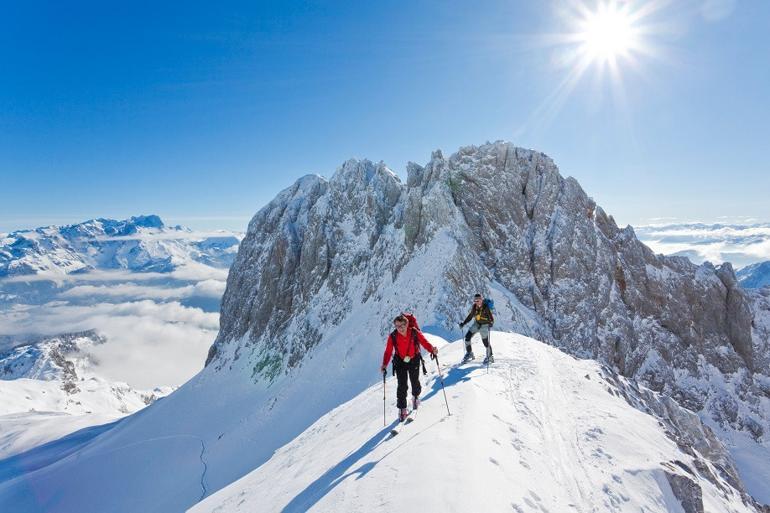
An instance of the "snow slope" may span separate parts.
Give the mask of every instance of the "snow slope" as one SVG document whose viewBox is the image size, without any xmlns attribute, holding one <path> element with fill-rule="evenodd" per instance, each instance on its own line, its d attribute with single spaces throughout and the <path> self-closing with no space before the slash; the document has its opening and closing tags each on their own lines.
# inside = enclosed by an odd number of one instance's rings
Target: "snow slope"
<svg viewBox="0 0 770 513">
<path fill-rule="evenodd" d="M 737 272 L 737 276 L 742 286 L 748 288 L 762 288 L 770 285 L 770 261 L 764 261 L 747 266 Z"/>
<path fill-rule="evenodd" d="M 395 412 L 393 405 L 395 378 L 388 379 L 388 425 L 383 427 L 382 386 L 377 384 L 325 415 L 256 470 L 188 510 L 193 513 L 278 512 L 453 512 L 596 511 L 609 512 L 754 511 L 721 477 L 711 481 L 706 475 L 720 472 L 697 451 L 689 454 L 680 449 L 657 418 L 630 406 L 598 363 L 574 358 L 524 336 L 494 332 L 493 339 L 498 361 L 487 371 L 479 362 L 445 369 L 445 387 L 452 413 L 449 417 L 433 365 L 417 420 L 394 438 L 388 438 Z M 441 345 L 442 360 L 455 363 L 462 356 L 462 344 Z"/>
<path fill-rule="evenodd" d="M 173 387 L 164 387 L 151 390 L 137 390 L 125 383 L 106 380 L 95 372 L 90 350 L 107 342 L 93 330 L 44 338 L 0 353 L 0 458 L 7 458 L 87 427 L 108 423 L 139 410 L 172 391 Z"/>
<path fill-rule="evenodd" d="M 375 511 L 400 500 L 383 480 L 399 479 L 401 467 L 389 453 L 393 449 L 405 457 L 422 454 L 426 483 L 439 490 L 450 487 L 479 497 L 482 481 L 495 489 L 481 504 L 493 512 L 501 502 L 497 489 L 506 486 L 504 511 L 512 511 L 512 502 L 527 512 L 536 501 L 530 489 L 547 505 L 569 499 L 584 512 L 592 501 L 638 504 L 659 504 L 653 511 L 675 511 L 665 471 L 684 477 L 687 471 L 673 460 L 681 461 L 692 473 L 710 475 L 716 484 L 697 476 L 706 503 L 716 500 L 714 487 L 722 487 L 730 507 L 710 511 L 755 511 L 737 506 L 744 495 L 724 448 L 701 427 L 698 417 L 668 402 L 668 413 L 649 398 L 657 395 L 646 391 L 647 399 L 635 399 L 628 393 L 635 388 L 594 362 L 578 360 L 531 339 L 494 332 L 493 339 L 499 360 L 488 376 L 480 365 L 449 369 L 445 376 L 453 416 L 444 420 L 443 397 L 434 380 L 426 388 L 419 420 L 389 446 L 379 445 L 387 430 L 383 430 L 381 385 L 377 384 L 325 417 L 292 442 L 308 426 L 328 412 L 345 387 L 353 385 L 348 376 L 369 374 L 369 383 L 378 383 L 375 354 L 381 354 L 382 344 L 364 344 L 366 358 L 333 369 L 329 352 L 307 361 L 307 373 L 293 376 L 274 391 L 262 383 L 244 387 L 238 367 L 230 373 L 212 372 L 210 366 L 170 396 L 112 425 L 92 427 L 0 462 L 0 510 L 11 505 L 16 512 L 180 512 L 249 473 L 237 486 L 245 486 L 259 478 L 263 481 L 244 511 L 279 511 L 292 500 L 290 512 L 317 504 L 316 511 Z M 462 351 L 460 342 L 444 346 L 441 362 L 458 362 Z M 349 501 L 357 493 L 365 508 L 336 510 L 342 490 Z M 232 506 L 233 487 L 200 507 Z M 457 506 L 478 504 L 477 499 L 455 499 Z M 394 400 L 393 380 L 388 385 L 389 404 Z M 341 477 L 357 470 L 359 479 Z M 388 406 L 389 423 L 396 411 Z M 655 417 L 641 412 L 647 407 Z M 554 488 L 544 476 L 559 484 Z M 442 508 L 450 499 L 439 499 Z M 642 401 L 632 409 L 630 401 Z"/>
</svg>

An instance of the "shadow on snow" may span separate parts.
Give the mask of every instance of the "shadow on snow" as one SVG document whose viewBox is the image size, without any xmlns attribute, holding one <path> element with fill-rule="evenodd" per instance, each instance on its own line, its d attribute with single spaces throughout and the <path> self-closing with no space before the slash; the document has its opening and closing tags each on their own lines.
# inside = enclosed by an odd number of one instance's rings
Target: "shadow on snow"
<svg viewBox="0 0 770 513">
<path fill-rule="evenodd" d="M 108 431 L 122 420 L 120 419 L 106 424 L 87 427 L 66 435 L 61 438 L 30 449 L 26 451 L 9 457 L 0 461 L 0 483 L 10 480 L 27 473 L 35 471 L 63 459 L 76 451 L 104 432 Z"/>
<path fill-rule="evenodd" d="M 350 476 L 358 473 L 357 479 L 363 478 L 379 461 L 367 462 L 356 469 L 346 473 L 351 466 L 372 451 L 383 441 L 385 436 L 398 422 L 394 421 L 388 426 L 379 431 L 363 444 L 360 448 L 349 455 L 314 481 L 295 497 L 283 508 L 282 513 L 305 512 L 343 481 Z"/>
<path fill-rule="evenodd" d="M 281 513 L 297 513 L 307 511 L 346 479 L 351 476 L 356 475 L 356 480 L 363 478 L 381 461 L 395 450 L 399 445 L 377 460 L 367 462 L 352 470 L 348 471 L 353 465 L 375 449 L 386 440 L 386 436 L 398 422 L 394 421 L 388 426 L 376 433 L 359 448 L 311 483 L 297 495 L 282 509 Z M 451 367 L 444 376 L 444 387 L 450 387 L 456 384 L 470 380 L 469 374 L 479 367 L 471 365 L 463 367 Z M 436 375 L 430 392 L 423 397 L 423 402 L 428 400 L 441 391 L 441 383 Z M 442 421 L 443 418 L 425 428 L 421 432 Z"/>
<path fill-rule="evenodd" d="M 469 374 L 479 369 L 478 365 L 467 364 L 463 367 L 455 366 L 450 368 L 444 375 L 444 386 L 449 387 L 470 380 Z M 441 391 L 442 384 L 437 375 L 433 380 L 433 384 L 429 393 L 423 396 L 422 400 L 426 401 Z"/>
</svg>

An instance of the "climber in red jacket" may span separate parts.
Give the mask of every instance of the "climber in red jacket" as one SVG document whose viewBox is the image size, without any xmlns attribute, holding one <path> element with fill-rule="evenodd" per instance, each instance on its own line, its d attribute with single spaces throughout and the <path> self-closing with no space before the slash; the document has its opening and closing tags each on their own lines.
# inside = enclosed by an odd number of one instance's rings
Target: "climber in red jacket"
<svg viewBox="0 0 770 513">
<path fill-rule="evenodd" d="M 394 364 L 394 371 L 397 377 L 398 384 L 397 389 L 397 407 L 399 411 L 399 418 L 402 422 L 408 414 L 406 396 L 408 386 L 407 377 L 411 383 L 412 391 L 412 409 L 417 409 L 420 403 L 419 398 L 421 391 L 421 386 L 419 378 L 420 364 L 422 357 L 419 346 L 422 345 L 429 353 L 438 354 L 438 349 L 430 344 L 416 326 L 416 319 L 410 314 L 400 314 L 394 320 L 395 329 L 388 337 L 380 371 L 384 373 L 395 349 Z"/>
</svg>

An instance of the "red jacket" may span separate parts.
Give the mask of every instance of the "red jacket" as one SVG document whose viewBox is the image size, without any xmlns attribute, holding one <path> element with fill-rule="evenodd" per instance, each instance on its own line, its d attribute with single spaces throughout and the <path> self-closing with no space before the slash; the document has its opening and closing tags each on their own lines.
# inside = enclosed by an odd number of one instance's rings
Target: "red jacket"
<svg viewBox="0 0 770 513">
<path fill-rule="evenodd" d="M 401 357 L 409 356 L 414 359 L 419 348 L 415 347 L 412 330 L 417 333 L 417 342 L 430 352 L 433 352 L 434 348 L 427 340 L 421 332 L 413 328 L 408 328 L 405 336 L 396 331 L 396 336 L 397 354 Z M 390 361 L 394 348 L 391 335 L 388 335 L 386 343 L 386 347 L 383 358 L 383 366 L 387 366 Z"/>
</svg>

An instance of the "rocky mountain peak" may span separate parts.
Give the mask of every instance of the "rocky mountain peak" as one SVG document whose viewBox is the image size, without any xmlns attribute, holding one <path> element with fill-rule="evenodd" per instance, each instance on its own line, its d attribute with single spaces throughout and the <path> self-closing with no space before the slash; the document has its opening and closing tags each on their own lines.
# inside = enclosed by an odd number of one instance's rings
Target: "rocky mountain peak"
<svg viewBox="0 0 770 513">
<path fill-rule="evenodd" d="M 752 331 L 752 309 L 748 295 L 739 287 L 731 266 L 694 265 L 688 259 L 656 255 L 637 239 L 631 226 L 621 229 L 572 178 L 563 178 L 552 159 L 543 154 L 500 141 L 479 146 L 465 146 L 447 158 L 437 150 L 426 165 L 408 164 L 406 185 L 383 164 L 349 159 L 328 179 L 305 177 L 280 194 L 254 217 L 232 268 L 223 302 L 220 333 L 206 362 L 222 369 L 237 360 L 246 363 L 254 380 L 271 383 L 336 344 L 334 337 L 343 332 L 358 339 L 379 341 L 388 332 L 393 315 L 402 309 L 413 309 L 428 330 L 447 335 L 465 315 L 470 295 L 478 291 L 496 300 L 498 329 L 514 331 L 551 343 L 572 354 L 600 360 L 695 411 L 703 411 L 735 427 L 758 425 L 764 433 L 770 426 L 768 405 L 749 400 L 759 389 L 754 374 L 764 372 L 759 363 L 767 362 L 766 344 L 759 344 Z M 345 349 L 343 362 L 376 361 L 380 344 Z M 713 372 L 735 382 L 738 400 L 722 400 L 728 394 Z"/>
</svg>

